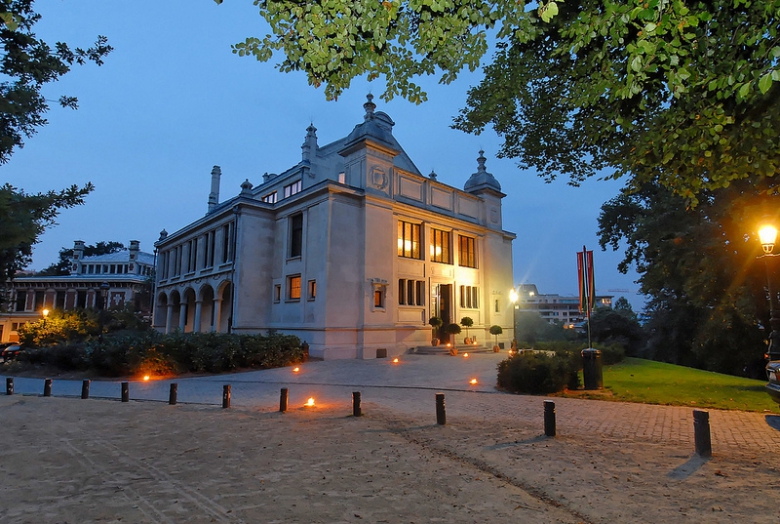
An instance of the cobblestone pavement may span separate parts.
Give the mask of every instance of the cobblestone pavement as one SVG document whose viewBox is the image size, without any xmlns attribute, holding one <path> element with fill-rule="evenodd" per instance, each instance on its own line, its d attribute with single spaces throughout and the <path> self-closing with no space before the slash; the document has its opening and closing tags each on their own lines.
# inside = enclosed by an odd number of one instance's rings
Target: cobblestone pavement
<svg viewBox="0 0 780 524">
<path fill-rule="evenodd" d="M 296 373 L 291 367 L 214 376 L 204 376 L 145 382 L 130 382 L 130 399 L 167 401 L 172 381 L 178 383 L 178 401 L 182 403 L 222 404 L 223 385 L 231 385 L 231 406 L 278 411 L 281 388 L 288 388 L 290 408 L 302 407 L 308 397 L 314 397 L 318 406 L 338 407 L 350 412 L 352 391 L 361 391 L 364 410 L 383 410 L 400 415 L 419 417 L 428 415 L 435 422 L 435 393 L 444 392 L 448 422 L 461 418 L 504 425 L 538 423 L 540 434 L 543 430 L 543 397 L 505 394 L 495 390 L 496 364 L 504 357 L 494 354 L 472 354 L 468 358 L 439 356 L 404 355 L 397 364 L 390 359 L 314 361 L 301 365 Z M 590 435 L 615 440 L 693 446 L 693 409 L 686 407 L 664 406 L 566 398 L 555 398 L 558 434 L 562 436 Z M 713 450 L 732 448 L 753 452 L 776 451 L 780 445 L 780 415 L 734 411 L 709 410 Z M 91 397 L 120 398 L 120 381 L 91 381 L 90 393 Z M 82 382 L 74 380 L 54 380 L 52 390 L 53 396 L 80 396 Z M 16 394 L 42 394 L 44 380 L 16 377 L 14 384 Z"/>
</svg>

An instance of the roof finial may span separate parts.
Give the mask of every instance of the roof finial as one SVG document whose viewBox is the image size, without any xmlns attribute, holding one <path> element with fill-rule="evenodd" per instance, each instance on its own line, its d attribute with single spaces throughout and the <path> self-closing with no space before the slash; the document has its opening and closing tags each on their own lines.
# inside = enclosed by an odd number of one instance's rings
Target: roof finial
<svg viewBox="0 0 780 524">
<path fill-rule="evenodd" d="M 366 112 L 364 119 L 367 121 L 373 118 L 376 105 L 372 102 L 373 96 L 370 92 L 367 96 L 367 102 L 363 104 L 363 106 Z"/>
<path fill-rule="evenodd" d="M 485 165 L 486 159 L 484 156 L 484 150 L 480 150 L 479 152 L 478 163 L 478 173 L 482 173 L 486 172 L 486 167 Z"/>
</svg>

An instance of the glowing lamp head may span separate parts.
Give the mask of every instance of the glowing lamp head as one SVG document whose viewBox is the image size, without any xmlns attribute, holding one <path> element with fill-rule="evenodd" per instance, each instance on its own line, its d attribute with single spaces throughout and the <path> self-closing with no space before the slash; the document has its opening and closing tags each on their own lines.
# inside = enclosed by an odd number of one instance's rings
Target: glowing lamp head
<svg viewBox="0 0 780 524">
<path fill-rule="evenodd" d="M 509 297 L 510 301 L 514 304 L 516 303 L 518 299 L 518 295 L 515 289 L 513 288 L 512 288 L 509 293 Z"/>
<path fill-rule="evenodd" d="M 312 397 L 310 397 L 307 401 L 305 405 L 307 407 L 314 407 L 315 405 L 315 399 Z"/>
<path fill-rule="evenodd" d="M 50 312 L 49 309 L 43 309 L 42 312 L 43 317 L 46 318 Z"/>
<path fill-rule="evenodd" d="M 764 225 L 758 230 L 759 237 L 764 253 L 771 254 L 773 251 L 777 236 L 777 228 L 771 225 Z"/>
</svg>

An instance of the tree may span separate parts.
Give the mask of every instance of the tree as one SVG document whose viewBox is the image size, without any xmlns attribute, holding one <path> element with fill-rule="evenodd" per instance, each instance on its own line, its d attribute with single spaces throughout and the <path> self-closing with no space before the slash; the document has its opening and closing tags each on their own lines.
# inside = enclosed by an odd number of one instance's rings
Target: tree
<svg viewBox="0 0 780 524">
<path fill-rule="evenodd" d="M 766 196 L 772 184 L 756 185 L 740 180 L 728 188 L 698 193 L 699 206 L 691 209 L 683 198 L 657 184 L 647 185 L 634 195 L 621 195 L 604 204 L 599 219 L 601 248 L 625 249 L 625 256 L 618 268 L 625 272 L 632 264 L 639 274 L 640 291 L 650 297 L 646 312 L 648 319 L 646 326 L 648 356 L 661 360 L 734 374 L 738 374 L 762 356 L 764 349 L 762 326 L 768 326 L 769 316 L 766 297 L 766 276 L 763 265 L 756 259 L 761 249 L 754 232 L 763 211 L 776 209 L 772 199 Z"/>
<path fill-rule="evenodd" d="M 638 354 L 644 339 L 644 333 L 635 315 L 629 315 L 625 309 L 620 310 L 603 307 L 595 309 L 589 320 L 593 341 L 607 345 L 620 344 L 629 356 Z"/>
<path fill-rule="evenodd" d="M 634 311 L 630 303 L 626 298 L 621 296 L 615 302 L 612 309 L 617 313 L 631 320 L 638 320 L 637 315 Z"/>
<path fill-rule="evenodd" d="M 49 108 L 46 98 L 40 93 L 44 85 L 55 81 L 68 72 L 73 64 L 83 65 L 90 60 L 101 66 L 103 57 L 112 51 L 105 37 L 99 36 L 94 46 L 87 49 L 78 48 L 72 49 L 65 43 L 57 42 L 53 49 L 31 31 L 41 16 L 33 11 L 33 0 L 0 0 L 0 72 L 2 76 L 0 83 L 0 164 L 7 163 L 16 147 L 23 147 L 23 137 L 30 137 L 47 122 L 43 116 Z M 8 184 L 0 188 L 0 284 L 11 278 L 15 272 L 30 263 L 33 246 L 46 228 L 52 225 L 60 210 L 83 204 L 84 198 L 93 188 L 90 182 L 80 188 L 75 185 L 61 191 L 29 194 Z M 78 99 L 72 96 L 62 96 L 58 102 L 64 107 L 78 108 Z"/>
<path fill-rule="evenodd" d="M 56 81 L 68 72 L 74 64 L 82 65 L 89 61 L 102 65 L 104 57 L 113 50 L 104 36 L 98 36 L 94 46 L 86 49 L 79 48 L 71 49 L 66 43 L 57 42 L 53 49 L 45 42 L 37 38 L 31 29 L 42 17 L 33 11 L 33 0 L 0 0 L 0 41 L 2 45 L 0 52 L 0 71 L 4 79 L 0 84 L 0 164 L 5 163 L 9 160 L 15 147 L 23 147 L 23 137 L 31 137 L 38 128 L 47 124 L 44 114 L 49 110 L 48 102 L 41 92 L 44 85 Z M 63 96 L 58 100 L 61 106 L 76 109 L 78 105 L 77 97 Z"/>
<path fill-rule="evenodd" d="M 522 168 L 533 168 L 550 181 L 563 172 L 574 185 L 608 167 L 608 177 L 630 176 L 629 190 L 638 190 L 645 182 L 656 181 L 695 204 L 699 190 L 727 187 L 736 180 L 772 178 L 780 165 L 780 125 L 775 117 L 780 106 L 780 40 L 780 1 L 720 0 L 686 2 L 649 0 L 568 2 L 543 1 L 532 10 L 516 0 L 476 1 L 448 0 L 386 1 L 369 4 L 359 0 L 333 0 L 326 2 L 299 2 L 291 0 L 266 0 L 254 2 L 273 33 L 261 39 L 251 37 L 233 46 L 234 53 L 267 61 L 279 50 L 285 55 L 277 67 L 282 71 L 304 70 L 311 85 L 325 85 L 326 98 L 335 98 L 356 77 L 385 78 L 384 100 L 399 95 L 418 103 L 426 96 L 413 81 L 416 77 L 441 73 L 440 82 L 450 83 L 464 67 L 474 71 L 488 50 L 488 34 L 495 39 L 497 52 L 480 85 L 470 91 L 467 106 L 455 123 L 460 130 L 479 133 L 489 124 L 505 139 L 500 156 L 518 159 Z"/>
<path fill-rule="evenodd" d="M 14 273 L 31 263 L 32 247 L 46 228 L 54 224 L 60 210 L 83 204 L 86 195 L 94 188 L 90 183 L 81 188 L 75 185 L 59 192 L 51 191 L 46 193 L 28 194 L 8 184 L 0 186 L 0 258 L 0 284 L 13 277 Z"/>
<path fill-rule="evenodd" d="M 62 248 L 59 252 L 59 261 L 52 264 L 38 273 L 41 276 L 61 276 L 70 274 L 71 264 L 71 259 L 73 255 L 73 248 Z M 105 242 L 101 241 L 93 245 L 85 245 L 83 255 L 84 257 L 95 256 L 113 253 L 123 250 L 125 247 L 123 243 L 114 241 Z"/>
</svg>

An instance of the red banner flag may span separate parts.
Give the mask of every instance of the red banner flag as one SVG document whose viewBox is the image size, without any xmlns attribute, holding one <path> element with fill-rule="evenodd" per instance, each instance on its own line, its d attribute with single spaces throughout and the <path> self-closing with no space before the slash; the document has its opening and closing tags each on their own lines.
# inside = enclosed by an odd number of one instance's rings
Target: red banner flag
<svg viewBox="0 0 780 524">
<path fill-rule="evenodd" d="M 588 251 L 583 245 L 583 251 L 577 253 L 578 282 L 579 292 L 579 308 L 580 312 L 585 313 L 590 317 L 594 304 L 595 298 L 595 286 L 593 260 L 593 251 Z"/>
</svg>

